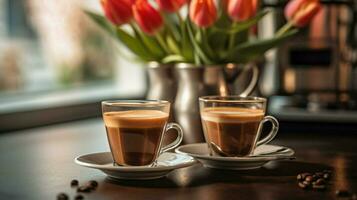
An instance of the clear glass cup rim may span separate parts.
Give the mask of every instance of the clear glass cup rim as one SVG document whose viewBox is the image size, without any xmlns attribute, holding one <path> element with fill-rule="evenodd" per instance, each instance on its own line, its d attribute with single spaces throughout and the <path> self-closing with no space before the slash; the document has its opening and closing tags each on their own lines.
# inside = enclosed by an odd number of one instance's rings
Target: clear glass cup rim
<svg viewBox="0 0 357 200">
<path fill-rule="evenodd" d="M 207 102 L 207 103 L 211 102 L 224 103 L 264 103 L 268 100 L 266 98 L 260 97 L 249 96 L 245 97 L 243 96 L 234 95 L 230 96 L 205 96 L 199 97 L 199 101 L 203 102 Z"/>
<path fill-rule="evenodd" d="M 137 107 L 150 107 L 165 106 L 170 104 L 170 102 L 165 100 L 106 100 L 101 102 L 102 106 L 118 106 Z"/>
</svg>

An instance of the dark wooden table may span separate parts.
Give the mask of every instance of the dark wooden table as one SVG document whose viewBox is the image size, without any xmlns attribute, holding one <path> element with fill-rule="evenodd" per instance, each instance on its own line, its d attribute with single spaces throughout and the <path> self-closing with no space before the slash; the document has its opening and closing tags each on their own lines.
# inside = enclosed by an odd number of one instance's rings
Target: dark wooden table
<svg viewBox="0 0 357 200">
<path fill-rule="evenodd" d="M 73 200 L 76 191 L 70 187 L 70 181 L 75 178 L 82 183 L 93 179 L 99 181 L 99 187 L 95 192 L 84 195 L 86 199 L 185 199 L 203 199 L 207 200 L 222 199 L 261 199 L 265 200 L 290 199 L 335 199 L 335 189 L 348 189 L 357 193 L 357 132 L 353 133 L 317 134 L 310 132 L 295 134 L 280 134 L 274 143 L 288 146 L 296 150 L 297 161 L 291 161 L 271 162 L 259 170 L 243 171 L 228 171 L 207 169 L 198 164 L 191 167 L 174 171 L 164 178 L 148 181 L 126 181 L 114 182 L 108 179 L 99 171 L 78 166 L 72 161 L 76 156 L 93 152 L 108 151 L 108 147 L 104 128 L 101 120 L 94 119 L 83 121 L 28 130 L 0 135 L 0 199 L 56 199 L 56 195 L 61 192 L 67 192 Z M 334 173 L 332 184 L 326 192 L 305 191 L 297 187 L 296 176 L 299 172 L 313 172 L 324 169 L 332 169 Z"/>
</svg>

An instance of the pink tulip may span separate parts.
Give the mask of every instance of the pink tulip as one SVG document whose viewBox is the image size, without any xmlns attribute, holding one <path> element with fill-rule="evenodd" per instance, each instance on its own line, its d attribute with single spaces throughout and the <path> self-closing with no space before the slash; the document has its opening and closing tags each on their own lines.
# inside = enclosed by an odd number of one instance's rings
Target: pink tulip
<svg viewBox="0 0 357 200">
<path fill-rule="evenodd" d="M 210 26 L 216 21 L 217 17 L 217 12 L 216 7 L 213 0 L 192 0 L 190 4 L 189 13 L 190 18 L 193 23 L 200 27 L 208 27 Z"/>
<path fill-rule="evenodd" d="M 185 3 L 186 5 L 186 0 L 156 0 L 157 3 L 160 9 L 165 11 L 168 12 L 175 12 L 179 10 Z"/>
<path fill-rule="evenodd" d="M 134 18 L 141 29 L 141 30 L 150 35 L 154 34 L 161 28 L 163 24 L 163 20 L 159 12 L 152 7 L 147 0 L 137 0 L 133 7 L 133 10 Z"/>
<path fill-rule="evenodd" d="M 134 2 L 133 0 L 101 0 L 101 4 L 104 11 L 105 16 L 114 24 L 118 26 L 129 22 L 132 18 L 133 14 L 132 15 L 132 10 L 131 8 Z"/>
<path fill-rule="evenodd" d="M 321 8 L 321 4 L 320 4 L 319 0 L 291 0 L 285 8 L 285 15 L 288 20 L 295 26 L 298 27 L 302 27 L 308 24 Z"/>
<path fill-rule="evenodd" d="M 228 14 L 233 21 L 238 22 L 244 21 L 249 19 L 256 15 L 258 3 L 258 0 L 229 0 L 228 3 L 228 11 L 227 9 Z"/>
</svg>

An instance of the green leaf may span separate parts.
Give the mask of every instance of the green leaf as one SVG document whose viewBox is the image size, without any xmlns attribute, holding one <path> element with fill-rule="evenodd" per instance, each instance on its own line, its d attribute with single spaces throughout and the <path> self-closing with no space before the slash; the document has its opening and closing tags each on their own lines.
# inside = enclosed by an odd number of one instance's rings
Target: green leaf
<svg viewBox="0 0 357 200">
<path fill-rule="evenodd" d="M 234 34 L 235 39 L 234 46 L 236 46 L 243 43 L 247 42 L 249 39 L 249 29 L 248 29 L 241 31 Z"/>
<path fill-rule="evenodd" d="M 208 41 L 210 46 L 215 53 L 218 54 L 219 59 L 220 57 L 221 59 L 222 55 L 220 55 L 226 51 L 227 51 L 226 46 L 228 39 L 228 34 L 222 32 L 212 31 L 208 34 Z"/>
<path fill-rule="evenodd" d="M 175 19 L 174 15 L 163 12 L 162 13 L 164 17 L 165 26 L 165 30 L 167 26 L 167 32 L 168 30 L 169 34 L 172 34 L 173 38 L 176 42 L 180 40 L 181 36 L 180 35 L 179 29 L 180 30 L 179 24 L 177 20 L 178 19 Z"/>
<path fill-rule="evenodd" d="M 186 61 L 185 58 L 180 55 L 176 55 L 176 54 L 174 55 L 169 55 L 164 58 L 163 58 L 161 62 L 165 64 L 167 63 L 171 63 L 184 62 Z"/>
<path fill-rule="evenodd" d="M 146 61 L 150 61 L 154 60 L 155 56 L 149 51 L 147 50 L 145 46 L 143 46 L 141 42 L 136 38 L 126 32 L 120 28 L 118 27 L 116 32 L 117 34 L 118 39 L 130 50 L 136 55 Z"/>
<path fill-rule="evenodd" d="M 231 51 L 230 51 L 225 60 L 227 62 L 244 63 L 256 58 L 262 55 L 268 50 L 279 45 L 297 33 L 298 31 L 297 29 L 293 29 L 278 37 L 275 37 L 270 39 L 260 40 L 252 42 L 246 42 L 236 47 Z"/>
<path fill-rule="evenodd" d="M 155 38 L 152 37 L 147 35 L 141 31 L 139 30 L 135 27 L 133 27 L 135 33 L 138 39 L 139 37 L 142 43 L 146 48 L 155 58 L 155 60 L 161 60 L 165 55 L 165 54 L 164 50 L 163 50 L 155 39 Z"/>
<path fill-rule="evenodd" d="M 171 35 L 167 35 L 166 37 L 166 41 L 169 49 L 170 51 L 176 54 L 180 54 L 180 49 L 178 45 L 174 39 Z"/>
<path fill-rule="evenodd" d="M 189 20 L 188 19 L 186 25 L 188 30 L 189 36 L 195 51 L 200 59 L 205 63 L 203 64 L 212 64 L 214 63 L 205 53 L 196 40 L 196 39 L 193 32 L 191 24 Z"/>
<path fill-rule="evenodd" d="M 198 34 L 198 38 L 200 38 L 200 40 L 198 40 L 199 43 L 202 49 L 206 54 L 208 57 L 214 60 L 215 55 L 216 55 L 213 51 L 209 44 L 209 41 L 207 37 L 207 30 L 205 29 L 199 29 Z"/>
<path fill-rule="evenodd" d="M 107 19 L 103 16 L 93 12 L 86 10 L 84 10 L 85 14 L 89 17 L 98 25 L 113 36 L 115 36 L 115 27 L 107 21 Z"/>
<path fill-rule="evenodd" d="M 254 25 L 268 13 L 270 11 L 261 11 L 254 17 L 246 21 L 234 24 L 233 27 L 227 27 L 227 25 L 222 26 L 218 26 L 220 25 L 219 23 L 214 26 L 213 29 L 217 31 L 224 32 L 228 34 L 232 34 L 240 32 L 248 29 Z"/>
<path fill-rule="evenodd" d="M 186 62 L 193 62 L 194 60 L 194 50 L 192 44 L 190 40 L 187 26 L 185 26 L 185 23 L 187 22 L 182 22 L 181 27 L 182 38 L 181 39 L 181 53 L 184 58 L 185 58 Z M 188 20 L 187 18 L 186 21 Z"/>
<path fill-rule="evenodd" d="M 105 17 L 90 11 L 86 10 L 84 12 L 98 25 L 106 31 L 116 38 L 127 47 L 130 51 L 143 60 L 148 61 L 156 60 L 156 58 L 143 44 L 139 39 L 131 35 L 122 29 L 118 27 L 116 27 L 109 23 Z"/>
</svg>

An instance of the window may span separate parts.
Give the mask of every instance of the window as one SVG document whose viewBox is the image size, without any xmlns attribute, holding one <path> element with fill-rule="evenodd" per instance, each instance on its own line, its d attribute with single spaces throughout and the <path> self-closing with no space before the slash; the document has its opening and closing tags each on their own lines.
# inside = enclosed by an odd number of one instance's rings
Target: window
<svg viewBox="0 0 357 200">
<path fill-rule="evenodd" d="M 73 112 L 76 105 L 98 105 L 99 100 L 115 98 L 133 98 L 142 97 L 145 91 L 145 74 L 143 68 L 137 63 L 130 60 L 126 60 L 119 50 L 119 45 L 85 15 L 83 9 L 93 9 L 100 11 L 99 0 L 84 0 L 80 1 L 66 0 L 57 1 L 39 0 L 0 0 L 0 131 L 9 130 L 16 128 L 49 123 L 39 120 L 47 113 L 41 112 L 50 109 L 56 109 L 59 113 L 61 108 L 70 107 Z M 19 119 L 24 113 L 28 114 L 28 118 L 37 121 L 24 126 L 10 124 L 13 118 Z M 53 121 L 63 121 L 63 119 L 69 119 L 66 115 L 57 113 L 59 118 Z M 38 111 L 37 116 L 30 114 Z M 81 113 L 76 114 L 80 117 Z"/>
</svg>

